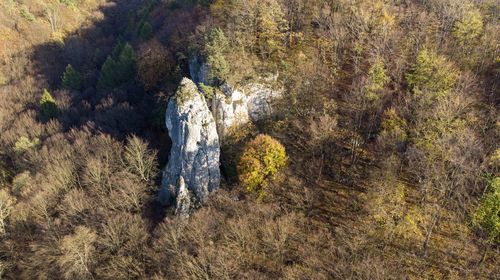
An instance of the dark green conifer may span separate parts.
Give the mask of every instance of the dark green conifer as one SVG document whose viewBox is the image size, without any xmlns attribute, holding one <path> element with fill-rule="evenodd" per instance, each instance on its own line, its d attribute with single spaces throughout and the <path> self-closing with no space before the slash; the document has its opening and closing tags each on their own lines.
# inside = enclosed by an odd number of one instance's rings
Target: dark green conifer
<svg viewBox="0 0 500 280">
<path fill-rule="evenodd" d="M 80 90 L 81 90 L 82 84 L 81 78 L 81 74 L 73 68 L 71 64 L 68 64 L 63 74 L 61 79 L 62 83 L 62 86 L 67 89 Z"/>
</svg>

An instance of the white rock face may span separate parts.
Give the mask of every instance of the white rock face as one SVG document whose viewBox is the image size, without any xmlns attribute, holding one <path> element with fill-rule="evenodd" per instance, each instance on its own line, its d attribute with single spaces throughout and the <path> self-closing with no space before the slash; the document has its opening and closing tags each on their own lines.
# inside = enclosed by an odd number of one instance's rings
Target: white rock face
<svg viewBox="0 0 500 280">
<path fill-rule="evenodd" d="M 176 201 L 176 209 L 175 213 L 180 216 L 184 218 L 188 217 L 190 211 L 192 206 L 191 203 L 192 196 L 187 188 L 184 180 L 182 176 L 179 177 L 178 186 L 178 191 Z"/>
<path fill-rule="evenodd" d="M 212 109 L 217 125 L 217 129 L 221 138 L 225 135 L 230 128 L 240 126 L 251 121 L 255 122 L 270 117 L 273 111 L 272 108 L 273 101 L 282 97 L 282 91 L 274 90 L 263 84 L 252 83 L 248 85 L 242 90 L 234 89 L 226 84 L 221 87 L 222 93 L 217 93 L 213 100 Z"/>
<path fill-rule="evenodd" d="M 239 126 L 248 123 L 250 119 L 247 106 L 247 98 L 245 94 L 239 91 L 233 89 L 226 85 L 221 86 L 222 93 L 218 92 L 213 99 L 212 109 L 217 125 L 218 132 L 221 138 L 227 133 L 228 129 L 234 126 Z"/>
<path fill-rule="evenodd" d="M 276 82 L 279 74 L 275 74 L 263 79 L 264 83 L 252 83 L 240 88 L 234 88 L 227 84 L 220 86 L 222 93 L 217 93 L 212 101 L 211 109 L 214 115 L 217 125 L 217 129 L 220 138 L 223 138 L 231 127 L 238 127 L 251 121 L 255 122 L 270 117 L 273 111 L 272 105 L 275 100 L 281 98 L 283 94 L 283 90 L 275 90 L 269 85 Z M 209 80 L 210 67 L 198 57 L 192 57 L 189 62 L 190 73 L 191 77 L 195 83 L 201 83 L 207 85 L 212 85 L 212 81 Z"/>
<path fill-rule="evenodd" d="M 273 110 L 272 105 L 273 101 L 282 97 L 283 92 L 275 90 L 263 84 L 256 83 L 248 85 L 247 104 L 248 112 L 250 116 L 253 121 L 258 121 L 264 119 L 268 117 L 272 114 Z"/>
<path fill-rule="evenodd" d="M 215 120 L 206 103 L 205 99 L 191 80 L 184 78 L 181 83 L 177 92 L 169 101 L 166 116 L 166 124 L 172 143 L 168 164 L 163 172 L 162 187 L 159 194 L 159 201 L 166 205 L 171 203 L 173 199 L 177 199 L 176 212 L 181 215 L 186 215 L 190 208 L 196 204 L 204 203 L 209 193 L 218 188 L 220 183 L 220 172 L 219 165 L 220 149 Z"/>
</svg>

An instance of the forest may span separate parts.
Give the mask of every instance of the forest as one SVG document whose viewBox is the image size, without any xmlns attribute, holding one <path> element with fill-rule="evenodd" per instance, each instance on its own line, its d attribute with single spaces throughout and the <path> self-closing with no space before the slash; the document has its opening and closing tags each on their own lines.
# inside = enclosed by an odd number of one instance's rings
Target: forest
<svg viewBox="0 0 500 280">
<path fill-rule="evenodd" d="M 500 0 L 0 0 L 0 279 L 368 279 L 498 279 L 500 275 L 500 27 Z M 264 83 L 281 94 L 270 105 L 273 111 L 265 118 L 230 127 L 220 134 L 220 186 L 204 200 L 191 207 L 188 215 L 178 215 L 178 208 L 164 204 L 158 199 L 175 144 L 165 121 L 172 99 L 182 106 L 185 78 L 191 78 L 212 112 L 217 99 L 231 88 L 255 88 Z"/>
</svg>

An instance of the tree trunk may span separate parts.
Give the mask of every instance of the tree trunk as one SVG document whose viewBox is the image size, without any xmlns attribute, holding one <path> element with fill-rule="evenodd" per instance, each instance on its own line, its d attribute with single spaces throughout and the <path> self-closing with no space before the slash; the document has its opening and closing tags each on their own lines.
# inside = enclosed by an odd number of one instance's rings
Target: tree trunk
<svg viewBox="0 0 500 280">
<path fill-rule="evenodd" d="M 428 245 L 430 241 L 431 236 L 439 218 L 439 212 L 437 209 L 435 213 L 433 216 L 432 222 L 430 227 L 427 233 L 423 246 L 423 255 L 426 256 L 427 256 L 428 250 Z"/>
<path fill-rule="evenodd" d="M 487 254 L 491 246 L 491 243 L 489 242 L 488 241 L 484 249 L 481 259 L 479 263 L 479 266 L 482 266 L 487 257 Z"/>
</svg>

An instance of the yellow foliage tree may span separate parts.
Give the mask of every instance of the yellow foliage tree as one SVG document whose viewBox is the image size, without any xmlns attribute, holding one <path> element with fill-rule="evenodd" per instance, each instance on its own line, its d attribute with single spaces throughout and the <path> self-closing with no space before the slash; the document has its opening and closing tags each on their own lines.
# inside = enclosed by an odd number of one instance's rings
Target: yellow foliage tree
<svg viewBox="0 0 500 280">
<path fill-rule="evenodd" d="M 478 9 L 471 9 L 465 13 L 461 19 L 455 23 L 453 30 L 453 35 L 458 42 L 460 46 L 465 47 L 475 44 L 475 40 L 482 34 L 483 30 L 483 21 L 481 13 Z"/>
<path fill-rule="evenodd" d="M 261 134 L 247 144 L 244 149 L 237 168 L 240 182 L 249 192 L 257 192 L 262 197 L 265 193 L 269 180 L 273 178 L 274 175 L 286 165 L 287 159 L 285 148 L 283 146 L 280 142 L 268 135 Z"/>
</svg>

